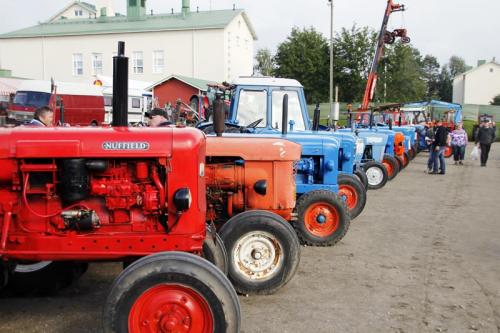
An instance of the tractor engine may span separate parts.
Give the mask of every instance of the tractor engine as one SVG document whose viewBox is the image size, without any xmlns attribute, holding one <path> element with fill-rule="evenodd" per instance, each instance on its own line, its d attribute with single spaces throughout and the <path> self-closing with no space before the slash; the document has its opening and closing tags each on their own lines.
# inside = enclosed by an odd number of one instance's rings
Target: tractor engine
<svg viewBox="0 0 500 333">
<path fill-rule="evenodd" d="M 207 187 L 207 220 L 215 222 L 224 221 L 234 215 L 247 210 L 266 210 L 274 212 L 288 220 L 292 220 L 292 212 L 295 206 L 295 181 L 294 162 L 300 159 L 300 146 L 291 142 L 279 139 L 239 137 L 227 136 L 223 137 L 207 137 L 207 157 L 205 169 L 205 180 Z"/>
</svg>

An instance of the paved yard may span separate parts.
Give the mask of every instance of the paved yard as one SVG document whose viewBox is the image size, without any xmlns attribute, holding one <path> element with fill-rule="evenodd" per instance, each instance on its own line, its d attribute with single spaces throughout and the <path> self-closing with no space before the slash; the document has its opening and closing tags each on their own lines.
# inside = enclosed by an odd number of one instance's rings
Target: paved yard
<svg viewBox="0 0 500 333">
<path fill-rule="evenodd" d="M 477 162 L 467 161 L 465 166 L 449 165 L 446 176 L 425 174 L 427 154 L 421 154 L 395 179 L 383 189 L 369 192 L 368 202 L 364 212 L 354 221 L 344 240 L 333 248 L 303 248 L 300 268 L 294 279 L 282 290 L 273 296 L 242 297 L 242 332 L 257 332 L 500 332 L 500 144 L 492 147 L 492 159 L 487 168 L 480 168 Z M 51 298 L 4 298 L 0 300 L 0 332 L 97 332 L 100 326 L 102 305 L 108 288 L 122 266 L 115 264 L 94 264 L 74 286 Z"/>
</svg>

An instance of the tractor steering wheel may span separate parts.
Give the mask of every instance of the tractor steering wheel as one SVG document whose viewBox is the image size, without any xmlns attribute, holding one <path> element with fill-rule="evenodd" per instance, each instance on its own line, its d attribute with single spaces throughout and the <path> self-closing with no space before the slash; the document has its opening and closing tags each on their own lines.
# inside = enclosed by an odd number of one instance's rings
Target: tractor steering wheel
<svg viewBox="0 0 500 333">
<path fill-rule="evenodd" d="M 263 118 L 261 118 L 251 123 L 244 127 L 249 128 L 254 128 L 258 126 L 263 120 Z"/>
</svg>

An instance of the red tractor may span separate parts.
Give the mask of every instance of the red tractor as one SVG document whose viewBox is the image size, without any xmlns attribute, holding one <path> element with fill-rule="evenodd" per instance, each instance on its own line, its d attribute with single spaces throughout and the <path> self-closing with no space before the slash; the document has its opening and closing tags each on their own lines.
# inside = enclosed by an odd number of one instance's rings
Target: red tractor
<svg viewBox="0 0 500 333">
<path fill-rule="evenodd" d="M 114 57 L 115 82 L 122 82 L 115 87 L 113 128 L 28 128 L 0 129 L 0 271 L 0 284 L 7 287 L 31 288 L 34 280 L 47 291 L 57 289 L 83 273 L 88 261 L 121 261 L 130 264 L 115 280 L 104 306 L 104 332 L 166 332 L 170 331 L 239 332 L 240 313 L 238 298 L 228 279 L 213 265 L 200 257 L 206 235 L 205 213 L 206 209 L 204 168 L 205 158 L 205 136 L 197 130 L 170 128 L 147 129 L 127 128 L 127 77 L 128 59 L 124 57 L 124 45 L 120 43 L 118 56 Z"/>
</svg>

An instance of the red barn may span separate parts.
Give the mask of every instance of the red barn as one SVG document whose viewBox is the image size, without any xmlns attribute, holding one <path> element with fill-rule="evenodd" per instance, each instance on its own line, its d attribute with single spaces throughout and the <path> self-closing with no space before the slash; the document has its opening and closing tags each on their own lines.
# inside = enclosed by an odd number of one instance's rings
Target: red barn
<svg viewBox="0 0 500 333">
<path fill-rule="evenodd" d="M 152 91 L 156 106 L 163 107 L 167 104 L 175 105 L 176 101 L 179 99 L 186 103 L 198 105 L 198 96 L 207 91 L 207 85 L 210 83 L 215 83 L 215 81 L 210 81 L 177 75 L 173 74 L 149 87 L 145 90 Z"/>
</svg>

